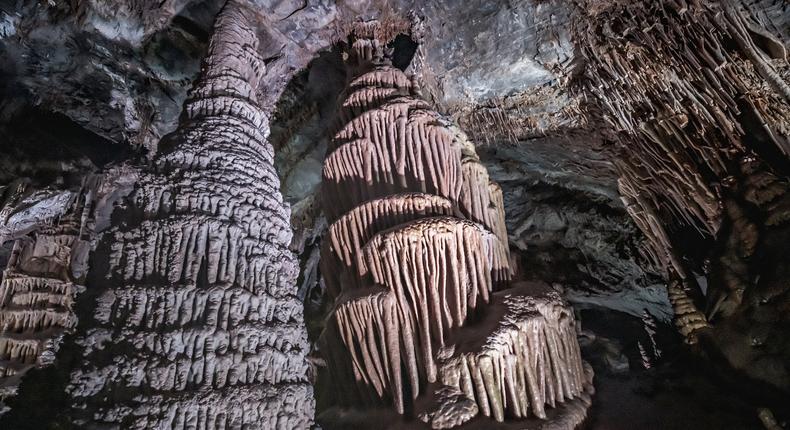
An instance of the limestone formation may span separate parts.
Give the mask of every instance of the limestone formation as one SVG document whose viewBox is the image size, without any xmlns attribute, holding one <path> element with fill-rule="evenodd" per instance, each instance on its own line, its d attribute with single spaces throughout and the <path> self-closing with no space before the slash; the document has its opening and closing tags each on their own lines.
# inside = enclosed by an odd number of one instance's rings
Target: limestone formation
<svg viewBox="0 0 790 430">
<path fill-rule="evenodd" d="M 546 407 L 561 408 L 564 402 L 581 397 L 590 382 L 584 372 L 571 313 L 557 296 L 539 288 L 513 288 L 493 293 L 507 286 L 512 277 L 501 187 L 490 179 L 467 138 L 417 97 L 417 84 L 389 63 L 385 44 L 373 37 L 367 23 L 351 45 L 349 62 L 350 79 L 339 106 L 337 131 L 330 145 L 323 171 L 324 209 L 332 223 L 323 246 L 321 268 L 327 289 L 336 300 L 321 341 L 334 385 L 339 389 L 336 402 L 342 407 L 393 408 L 400 415 L 420 417 L 431 429 L 461 426 L 480 415 L 501 422 L 507 417 L 514 419 L 547 418 Z M 558 428 L 574 428 L 585 415 L 581 415 Z M 387 424 L 397 428 L 403 417 Z"/>
<path fill-rule="evenodd" d="M 676 280 L 668 285 L 668 294 L 673 307 L 675 324 L 678 330 L 683 337 L 686 343 L 693 344 L 697 343 L 697 332 L 701 329 L 709 327 L 706 317 L 694 304 L 684 288 L 681 282 Z"/>
<path fill-rule="evenodd" d="M 448 351 L 441 351 L 440 380 L 443 385 L 457 389 L 476 402 L 484 416 L 493 416 L 496 421 L 503 421 L 506 415 L 517 418 L 535 417 L 547 418 L 545 406 L 555 407 L 567 400 L 581 396 L 587 381 L 576 335 L 572 311 L 565 306 L 558 294 L 543 285 L 522 284 L 495 294 L 485 316 L 478 322 L 455 333 L 448 343 Z M 479 335 L 489 333 L 484 337 Z"/>
<path fill-rule="evenodd" d="M 774 36 L 757 28 L 745 7 L 729 2 L 603 2 L 577 0 L 586 17 L 580 33 L 587 40 L 582 53 L 588 60 L 589 89 L 600 100 L 605 122 L 622 133 L 623 155 L 617 163 L 621 176 L 620 190 L 628 201 L 626 205 L 650 241 L 656 257 L 663 266 L 686 277 L 684 264 L 665 255 L 672 239 L 662 231 L 669 224 L 687 226 L 705 236 L 716 237 L 723 217 L 715 184 L 731 174 L 736 159 L 758 149 L 761 157 L 773 163 L 781 163 L 788 153 L 786 125 L 790 119 L 786 101 L 789 93 L 787 82 L 779 77 L 777 68 L 784 64 L 784 49 Z M 765 146 L 749 147 L 747 134 L 762 136 Z M 744 117 L 755 117 L 755 122 L 745 121 Z M 631 32 L 636 27 L 646 31 Z M 628 39 L 627 43 L 611 42 Z"/>
<path fill-rule="evenodd" d="M 14 240 L 11 255 L 0 284 L 0 399 L 13 395 L 22 376 L 32 367 L 48 364 L 53 360 L 62 336 L 76 325 L 77 319 L 73 307 L 76 295 L 83 287 L 84 280 L 77 270 L 79 262 L 72 259 L 80 260 L 78 249 L 85 244 L 80 236 L 80 216 L 85 203 L 72 196 L 74 204 L 61 219 L 38 227 L 31 233 Z"/>
<path fill-rule="evenodd" d="M 76 424 L 93 427 L 196 429 L 231 428 L 309 428 L 313 421 L 313 390 L 307 380 L 307 342 L 301 303 L 296 296 L 297 262 L 288 247 L 291 237 L 288 208 L 280 196 L 278 179 L 272 163 L 272 148 L 267 142 L 268 114 L 257 103 L 257 94 L 266 66 L 258 51 L 260 40 L 251 22 L 254 12 L 231 0 L 218 17 L 200 78 L 189 96 L 179 128 L 165 140 L 151 170 L 141 176 L 133 193 L 113 217 L 125 221 L 116 223 L 99 246 L 93 267 L 107 267 L 99 278 L 102 288 L 90 289 L 95 305 L 76 342 L 82 349 L 82 358 L 71 374 L 68 392 L 73 401 L 72 416 Z"/>
<path fill-rule="evenodd" d="M 397 194 L 369 201 L 346 213 L 330 226 L 321 250 L 321 263 L 325 283 L 330 294 L 334 297 L 339 296 L 341 281 L 346 289 L 352 288 L 351 284 L 360 280 L 367 271 L 362 251 L 363 246 L 372 238 L 374 234 L 406 222 L 428 216 L 453 215 L 453 207 L 450 201 L 439 196 L 416 193 L 409 194 Z M 340 280 L 335 273 L 351 274 Z"/>
<path fill-rule="evenodd" d="M 786 2 L 696 2 L 674 1 L 636 2 L 576 0 L 585 19 L 580 29 L 587 66 L 588 88 L 597 98 L 602 118 L 617 132 L 622 151 L 619 186 L 626 208 L 648 239 L 651 256 L 665 271 L 677 326 L 687 342 L 705 351 L 707 357 L 720 357 L 740 374 L 782 390 L 786 394 L 790 388 L 790 372 L 784 364 L 789 360 L 787 342 L 780 335 L 789 326 L 786 310 L 788 284 L 779 280 L 787 276 L 788 201 L 787 192 L 790 109 L 786 39 Z M 697 285 L 698 273 L 705 273 L 705 289 Z"/>
</svg>

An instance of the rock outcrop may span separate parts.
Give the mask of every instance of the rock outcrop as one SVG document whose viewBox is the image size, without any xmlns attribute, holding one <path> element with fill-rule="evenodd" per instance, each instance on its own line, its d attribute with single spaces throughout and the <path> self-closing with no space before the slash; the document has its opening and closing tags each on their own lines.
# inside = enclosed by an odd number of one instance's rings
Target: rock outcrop
<svg viewBox="0 0 790 430">
<path fill-rule="evenodd" d="M 5 242 L 10 239 L 13 245 L 0 284 L 0 401 L 14 395 L 24 374 L 32 368 L 52 363 L 64 334 L 75 327 L 77 320 L 73 307 L 77 293 L 83 289 L 91 230 L 88 222 L 93 202 L 90 193 L 59 193 L 49 197 L 33 194 L 23 198 L 29 187 L 20 182 L 16 187 L 9 187 L 3 210 L 3 233 L 0 241 Z"/>
</svg>

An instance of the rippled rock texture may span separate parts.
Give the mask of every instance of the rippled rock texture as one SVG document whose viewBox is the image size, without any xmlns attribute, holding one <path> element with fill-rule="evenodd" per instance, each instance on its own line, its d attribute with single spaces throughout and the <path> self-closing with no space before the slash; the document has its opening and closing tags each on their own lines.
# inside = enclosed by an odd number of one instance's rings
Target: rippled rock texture
<svg viewBox="0 0 790 430">
<path fill-rule="evenodd" d="M 258 105 L 256 93 L 267 66 L 258 49 L 261 39 L 252 25 L 252 10 L 230 1 L 219 15 L 200 77 L 188 98 L 179 128 L 166 138 L 151 168 L 141 173 L 123 206 L 113 213 L 113 225 L 103 238 L 91 262 L 95 286 L 84 300 L 92 302 L 75 336 L 71 370 L 66 388 L 70 408 L 63 414 L 76 425 L 133 428 L 308 428 L 313 420 L 313 390 L 307 379 L 307 342 L 300 302 L 295 295 L 298 262 L 288 248 L 291 237 L 288 206 L 281 199 L 271 146 L 267 142 L 268 113 Z M 25 318 L 20 324 L 40 328 Z"/>
</svg>

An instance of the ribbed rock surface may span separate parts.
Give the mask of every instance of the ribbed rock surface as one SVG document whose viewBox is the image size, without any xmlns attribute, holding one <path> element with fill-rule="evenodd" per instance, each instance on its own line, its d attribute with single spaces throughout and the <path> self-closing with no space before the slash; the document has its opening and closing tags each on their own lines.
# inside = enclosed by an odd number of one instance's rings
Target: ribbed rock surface
<svg viewBox="0 0 790 430">
<path fill-rule="evenodd" d="M 484 416 L 491 416 L 497 421 L 503 421 L 506 415 L 517 418 L 538 417 L 547 418 L 545 406 L 555 407 L 567 400 L 577 397 L 583 392 L 586 379 L 578 343 L 572 311 L 563 302 L 558 294 L 542 284 L 523 284 L 494 294 L 491 303 L 485 310 L 485 316 L 476 324 L 458 331 L 447 341 L 451 346 L 440 353 L 439 379 L 442 384 L 464 393 L 467 398 L 475 400 Z M 479 333 L 489 333 L 483 337 Z"/>
<path fill-rule="evenodd" d="M 324 207 L 332 223 L 323 249 L 321 268 L 329 290 L 336 300 L 322 337 L 322 347 L 337 388 L 337 405 L 370 408 L 392 405 L 397 413 L 411 416 L 430 407 L 420 415 L 435 428 L 450 428 L 463 424 L 481 414 L 501 422 L 506 417 L 546 416 L 544 404 L 553 407 L 580 395 L 586 383 L 571 315 L 556 295 L 539 299 L 522 296 L 533 292 L 516 290 L 500 304 L 487 308 L 493 290 L 510 282 L 511 274 L 501 188 L 490 179 L 467 138 L 416 97 L 417 88 L 407 76 L 387 63 L 385 50 L 377 40 L 361 38 L 353 43 L 349 65 L 353 76 L 341 102 L 338 129 L 330 146 L 323 171 Z"/>
<path fill-rule="evenodd" d="M 460 161 L 460 148 L 453 144 L 453 136 L 448 130 L 437 123 L 439 115 L 429 110 L 425 102 L 409 98 L 404 98 L 386 102 L 380 107 L 366 112 L 352 120 L 335 137 L 334 142 L 342 143 L 327 156 L 323 176 L 323 183 L 328 195 L 335 199 L 332 205 L 326 207 L 327 215 L 333 220 L 343 213 L 369 200 L 400 192 L 423 192 L 440 196 L 456 201 L 460 192 L 462 177 Z M 388 124 L 394 124 L 388 128 L 381 127 Z M 378 95 L 371 93 L 370 98 Z"/>
<path fill-rule="evenodd" d="M 78 342 L 83 348 L 83 360 L 72 373 L 68 391 L 73 400 L 75 422 L 82 425 L 133 428 L 211 429 L 218 428 L 310 428 L 314 405 L 305 356 L 308 349 L 301 304 L 295 294 L 298 263 L 288 247 L 291 237 L 288 206 L 283 204 L 268 142 L 268 114 L 258 106 L 256 92 L 266 67 L 258 51 L 259 39 L 249 20 L 253 13 L 231 1 L 225 6 L 216 23 L 201 77 L 188 98 L 179 128 L 165 140 L 152 170 L 141 177 L 126 206 L 113 216 L 125 220 L 109 233 L 93 267 L 106 267 L 105 287 L 98 295 L 94 312 Z"/>
<path fill-rule="evenodd" d="M 393 195 L 367 202 L 346 213 L 330 226 L 321 250 L 321 266 L 328 292 L 335 298 L 339 293 L 341 283 L 345 289 L 351 288 L 351 284 L 358 282 L 367 272 L 362 247 L 377 233 L 406 222 L 428 216 L 453 215 L 453 204 L 448 200 L 439 196 L 417 193 Z"/>
</svg>

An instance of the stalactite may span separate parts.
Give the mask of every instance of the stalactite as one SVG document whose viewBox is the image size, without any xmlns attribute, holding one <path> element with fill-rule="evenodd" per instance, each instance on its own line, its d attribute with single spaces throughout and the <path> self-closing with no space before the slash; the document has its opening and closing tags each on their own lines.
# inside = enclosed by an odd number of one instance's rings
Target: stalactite
<svg viewBox="0 0 790 430">
<path fill-rule="evenodd" d="M 452 134 L 437 124 L 437 114 L 428 111 L 425 102 L 413 100 L 398 100 L 358 116 L 336 135 L 335 142 L 345 142 L 332 151 L 326 159 L 323 175 L 326 198 L 333 203 L 327 206 L 328 217 L 332 220 L 349 210 L 368 200 L 400 192 L 421 192 L 438 195 L 457 202 L 462 182 L 459 147 L 453 144 Z M 388 124 L 399 124 L 387 128 Z"/>
<path fill-rule="evenodd" d="M 7 199 L 8 206 L 3 208 L 7 215 L 3 218 L 7 225 L 13 226 L 6 233 L 11 238 L 16 237 L 10 258 L 0 283 L 0 401 L 16 394 L 19 382 L 29 369 L 50 364 L 59 347 L 63 335 L 70 332 L 76 326 L 77 318 L 73 309 L 76 295 L 83 290 L 84 274 L 80 269 L 86 256 L 81 249 L 86 246 L 91 234 L 89 223 L 93 197 L 89 180 L 80 192 L 63 194 L 66 198 L 65 204 L 61 209 L 63 213 L 51 213 L 55 208 L 47 205 L 31 216 L 27 225 L 15 225 L 12 214 L 24 212 L 33 207 L 18 198 Z M 24 188 L 18 188 L 17 193 L 21 192 Z"/>
<path fill-rule="evenodd" d="M 776 44 L 757 45 L 750 34 L 762 34 L 769 42 L 772 38 L 751 23 L 746 12 L 731 2 L 700 2 L 680 3 L 673 1 L 639 2 L 599 2 L 576 0 L 582 19 L 578 20 L 581 51 L 587 62 L 588 90 L 596 96 L 605 121 L 620 133 L 621 159 L 617 164 L 621 176 L 620 185 L 628 210 L 648 239 L 651 254 L 659 260 L 666 271 L 686 277 L 691 268 L 684 267 L 682 241 L 677 232 L 695 228 L 712 246 L 725 218 L 733 218 L 731 204 L 721 201 L 719 187 L 726 177 L 738 176 L 738 158 L 754 153 L 775 168 L 785 165 L 790 117 L 787 101 L 787 85 L 779 80 L 776 66 L 786 66 L 786 61 L 772 62 L 766 60 L 776 51 Z M 731 273 L 730 284 L 744 284 L 738 279 L 745 273 Z M 758 136 L 763 143 L 754 146 L 752 136 Z M 732 298 L 741 287 L 734 287 Z M 767 197 L 774 191 L 766 189 Z M 737 306 L 738 298 L 730 304 Z"/>
<path fill-rule="evenodd" d="M 268 113 L 258 105 L 256 94 L 266 67 L 258 51 L 260 42 L 252 21 L 254 12 L 230 0 L 217 19 L 200 78 L 189 95 L 179 128 L 164 140 L 153 167 L 140 177 L 133 192 L 113 216 L 123 220 L 105 235 L 95 266 L 108 268 L 91 317 L 77 342 L 82 348 L 82 362 L 72 371 L 68 391 L 73 403 L 72 420 L 83 425 L 137 428 L 207 429 L 220 428 L 308 428 L 312 425 L 314 404 L 305 355 L 309 350 L 300 301 L 296 295 L 297 260 L 288 248 L 291 237 L 288 206 L 283 203 L 268 138 Z"/>
<path fill-rule="evenodd" d="M 656 340 L 657 326 L 655 318 L 645 309 L 642 314 L 641 318 L 643 322 L 643 327 L 650 341 L 652 356 L 657 360 L 661 357 L 662 353 L 660 349 Z"/>
<path fill-rule="evenodd" d="M 450 201 L 439 196 L 416 193 L 393 195 L 367 202 L 351 210 L 331 225 L 323 244 L 321 254 L 321 266 L 328 292 L 335 297 L 344 289 L 358 287 L 361 279 L 367 274 L 366 264 L 362 255 L 362 248 L 373 236 L 377 232 L 383 231 L 403 223 L 424 217 L 447 215 L 453 215 L 453 207 Z"/>
<path fill-rule="evenodd" d="M 557 294 L 544 285 L 522 285 L 496 294 L 490 305 L 485 309 L 486 315 L 477 325 L 460 330 L 451 337 L 449 351 L 444 351 L 439 368 L 440 381 L 443 385 L 456 388 L 475 401 L 482 414 L 501 422 L 506 415 L 521 418 L 532 416 L 546 419 L 545 404 L 554 407 L 581 394 L 584 388 L 586 378 L 578 344 L 572 314 Z M 484 338 L 476 334 L 481 330 L 489 332 Z"/>
<path fill-rule="evenodd" d="M 331 369 L 338 383 L 344 385 L 344 391 L 351 394 L 360 393 L 360 399 L 348 398 L 338 399 L 348 404 L 357 403 L 375 405 L 387 400 L 392 401 L 399 414 L 404 412 L 405 393 L 403 385 L 404 379 L 414 388 L 418 388 L 420 378 L 413 320 L 409 314 L 401 313 L 393 291 L 381 288 L 371 288 L 343 294 L 338 300 L 330 328 L 324 335 L 324 346 L 331 349 L 332 362 L 338 364 Z M 359 390 L 355 384 L 371 390 Z M 418 389 L 413 389 L 412 394 L 416 396 Z M 336 344 L 338 338 L 343 344 Z"/>
<path fill-rule="evenodd" d="M 386 286 L 394 292 L 400 309 L 409 310 L 416 321 L 415 326 L 422 353 L 421 357 L 429 382 L 434 382 L 436 374 L 433 345 L 443 345 L 446 335 L 454 328 L 462 326 L 467 317 L 478 305 L 478 301 L 487 302 L 492 283 L 492 257 L 486 253 L 497 245 L 490 242 L 496 238 L 489 233 L 487 240 L 485 231 L 475 224 L 455 218 L 424 218 L 374 236 L 363 250 L 374 284 Z"/>
<path fill-rule="evenodd" d="M 699 330 L 710 327 L 704 314 L 698 310 L 691 299 L 685 291 L 683 283 L 678 280 L 674 280 L 668 286 L 668 295 L 674 311 L 674 318 L 675 324 L 678 330 L 688 344 L 696 344 L 698 340 L 698 334 Z"/>
<path fill-rule="evenodd" d="M 652 358 L 648 354 L 647 350 L 646 350 L 641 341 L 638 341 L 637 344 L 640 355 L 642 365 L 644 369 L 648 370 L 653 367 Z"/>
<path fill-rule="evenodd" d="M 497 183 L 490 180 L 486 168 L 477 160 L 468 158 L 463 161 L 462 167 L 463 181 L 462 189 L 459 197 L 460 201 L 460 209 L 465 217 L 484 226 L 495 234 L 503 246 L 509 260 L 509 252 L 507 231 L 505 223 L 504 202 L 501 188 Z M 505 279 L 510 277 L 506 274 L 496 274 Z"/>
<path fill-rule="evenodd" d="M 496 303 L 487 306 L 495 285 L 504 289 L 512 278 L 502 192 L 498 184 L 491 181 L 467 137 L 417 98 L 416 84 L 388 63 L 386 44 L 362 37 L 351 44 L 348 66 L 352 75 L 339 107 L 337 131 L 329 148 L 323 171 L 324 209 L 332 223 L 323 245 L 321 269 L 329 293 L 337 299 L 321 338 L 321 347 L 341 396 L 336 403 L 348 407 L 377 407 L 391 404 L 399 414 L 420 414 L 434 428 L 450 428 L 462 424 L 480 414 L 502 421 L 506 412 L 515 418 L 546 417 L 545 406 L 555 407 L 580 396 L 590 383 L 584 372 L 571 314 L 557 295 L 533 297 L 547 292 L 524 289 L 505 289 Z M 584 418 L 586 407 L 580 405 L 581 414 L 559 428 L 573 428 Z M 457 375 L 463 373 L 469 376 L 462 383 Z"/>
</svg>

